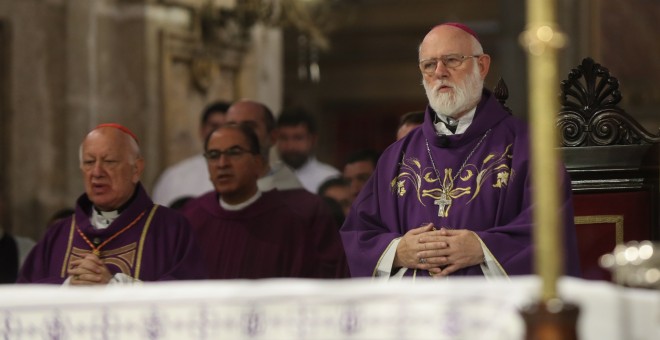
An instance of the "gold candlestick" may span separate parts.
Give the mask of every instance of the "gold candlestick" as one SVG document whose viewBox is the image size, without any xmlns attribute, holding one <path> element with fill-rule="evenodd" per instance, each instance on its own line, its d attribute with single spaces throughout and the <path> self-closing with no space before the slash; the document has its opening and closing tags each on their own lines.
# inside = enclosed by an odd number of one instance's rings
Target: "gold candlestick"
<svg viewBox="0 0 660 340">
<path fill-rule="evenodd" d="M 527 0 L 527 29 L 521 36 L 521 42 L 528 52 L 528 59 L 530 91 L 529 110 L 531 125 L 531 161 L 534 191 L 534 225 L 535 263 L 536 271 L 542 281 L 541 301 L 531 304 L 521 313 L 526 323 L 526 338 L 538 340 L 563 339 L 577 339 L 577 318 L 579 310 L 576 306 L 564 303 L 557 295 L 557 282 L 563 271 L 562 230 L 560 209 L 559 172 L 559 154 L 557 147 L 556 113 L 558 112 L 558 101 L 556 92 L 559 87 L 558 73 L 557 50 L 565 44 L 565 39 L 555 23 L 556 4 L 554 0 Z"/>
<path fill-rule="evenodd" d="M 534 213 L 534 240 L 536 249 L 535 260 L 536 270 L 542 281 L 542 300 L 547 301 L 557 296 L 556 282 L 562 273 L 562 255 L 560 241 L 562 237 L 560 224 L 561 220 L 559 202 L 559 167 L 557 146 L 556 117 L 558 110 L 557 88 L 559 83 L 558 76 L 557 49 L 564 45 L 564 39 L 555 22 L 555 1 L 541 0 L 527 0 L 528 27 L 522 36 L 523 43 L 528 51 L 529 78 L 530 90 L 529 110 L 531 125 L 531 154 L 535 204 Z"/>
</svg>

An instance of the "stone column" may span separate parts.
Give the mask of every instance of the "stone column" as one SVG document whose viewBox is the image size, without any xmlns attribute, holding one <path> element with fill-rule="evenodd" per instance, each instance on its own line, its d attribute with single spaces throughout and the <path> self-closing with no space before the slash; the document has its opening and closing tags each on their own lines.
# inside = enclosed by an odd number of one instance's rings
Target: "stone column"
<svg viewBox="0 0 660 340">
<path fill-rule="evenodd" d="M 0 7 L 0 17 L 7 25 L 7 64 L 6 95 L 8 100 L 2 113 L 4 123 L 3 132 L 7 133 L 5 140 L 8 144 L 5 148 L 6 153 L 2 165 L 5 169 L 4 190 L 8 198 L 6 208 L 10 222 L 8 227 L 16 234 L 37 238 L 41 236 L 48 211 L 47 207 L 55 207 L 66 194 L 67 180 L 67 157 L 63 146 L 69 132 L 66 126 L 65 103 L 65 51 L 62 44 L 66 44 L 64 23 L 65 5 L 61 3 L 32 1 L 3 1 Z"/>
<path fill-rule="evenodd" d="M 250 47 L 242 60 L 238 90 L 238 94 L 240 98 L 247 98 L 259 101 L 264 103 L 277 115 L 282 110 L 283 90 L 283 36 L 280 28 L 269 28 L 262 25 L 257 25 L 252 29 Z"/>
<path fill-rule="evenodd" d="M 205 1 L 189 0 L 152 1 L 97 0 L 33 1 L 13 0 L 0 2 L 0 20 L 7 22 L 11 45 L 9 49 L 8 112 L 2 113 L 9 146 L 3 156 L 5 175 L 3 179 L 8 184 L 9 210 L 14 232 L 39 239 L 46 227 L 46 221 L 58 209 L 73 206 L 77 197 L 83 192 L 83 182 L 79 171 L 78 148 L 85 134 L 98 123 L 115 122 L 128 126 L 138 135 L 147 166 L 142 180 L 148 190 L 165 166 L 200 151 L 201 145 L 197 134 L 201 109 L 212 100 L 233 100 L 236 96 L 236 76 L 242 53 L 242 47 L 220 45 L 203 41 L 199 22 Z M 233 2 L 216 0 L 212 2 L 215 9 Z"/>
</svg>

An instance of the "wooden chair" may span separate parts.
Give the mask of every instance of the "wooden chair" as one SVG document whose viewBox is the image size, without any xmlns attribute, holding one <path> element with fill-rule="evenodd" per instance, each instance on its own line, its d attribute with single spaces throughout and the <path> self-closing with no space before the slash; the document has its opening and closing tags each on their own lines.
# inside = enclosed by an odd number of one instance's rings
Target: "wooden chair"
<svg viewBox="0 0 660 340">
<path fill-rule="evenodd" d="M 583 62 L 570 72 L 567 79 L 561 82 L 561 108 L 557 118 L 564 161 L 571 179 L 574 197 L 575 219 L 583 278 L 609 280 L 610 274 L 599 267 L 598 260 L 600 256 L 613 250 L 616 244 L 634 240 L 658 240 L 660 236 L 659 203 L 659 185 L 660 177 L 659 164 L 660 136 L 649 133 L 618 105 L 621 99 L 618 80 L 610 75 L 608 70 L 588 57 Z"/>
</svg>

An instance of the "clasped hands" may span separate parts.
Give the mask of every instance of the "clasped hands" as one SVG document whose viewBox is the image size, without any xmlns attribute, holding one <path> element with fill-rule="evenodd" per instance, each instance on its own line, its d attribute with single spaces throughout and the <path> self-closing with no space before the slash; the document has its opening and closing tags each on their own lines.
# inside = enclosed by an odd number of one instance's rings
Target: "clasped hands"
<svg viewBox="0 0 660 340">
<path fill-rule="evenodd" d="M 89 253 L 83 258 L 71 261 L 67 272 L 70 277 L 70 285 L 96 285 L 109 283 L 113 276 L 100 258 L 92 253 Z"/>
<path fill-rule="evenodd" d="M 432 277 L 444 277 L 460 269 L 482 263 L 484 254 L 478 237 L 471 231 L 464 229 L 448 229 L 444 228 L 436 229 L 432 222 L 408 231 L 401 239 L 397 247 L 393 266 L 415 269 L 428 270 Z"/>
</svg>

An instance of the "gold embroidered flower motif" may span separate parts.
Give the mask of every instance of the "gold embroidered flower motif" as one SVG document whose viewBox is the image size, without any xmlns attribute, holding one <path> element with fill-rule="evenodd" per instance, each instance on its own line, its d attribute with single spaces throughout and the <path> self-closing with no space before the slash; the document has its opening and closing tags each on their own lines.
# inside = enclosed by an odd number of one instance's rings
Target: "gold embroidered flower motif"
<svg viewBox="0 0 660 340">
<path fill-rule="evenodd" d="M 507 185 L 508 183 L 509 176 L 509 172 L 501 172 L 497 174 L 497 181 L 494 185 L 493 183 L 493 187 L 500 188 Z"/>
<path fill-rule="evenodd" d="M 513 157 L 511 152 L 512 144 L 509 144 L 501 154 L 493 153 L 490 154 L 482 161 L 481 166 L 477 171 L 475 190 L 473 191 L 472 196 L 468 202 L 472 201 L 480 194 L 482 186 L 487 178 L 497 173 L 497 182 L 492 186 L 499 188 L 508 184 L 508 178 L 514 176 L 514 172 L 508 164 L 509 160 Z M 501 174 L 506 173 L 506 176 Z"/>
<path fill-rule="evenodd" d="M 415 190 L 418 201 L 423 205 L 425 205 L 421 198 L 420 193 L 423 175 L 424 172 L 429 172 L 428 169 L 422 169 L 420 161 L 414 157 L 407 157 L 403 153 L 401 161 L 399 164 L 399 174 L 391 181 L 390 186 L 391 191 L 400 197 L 403 197 L 407 192 L 405 185 L 409 182 Z"/>
<path fill-rule="evenodd" d="M 468 204 L 478 196 L 487 179 L 496 176 L 496 183 L 491 186 L 500 189 L 507 186 L 510 178 L 514 178 L 515 174 L 514 170 L 510 168 L 509 162 L 512 157 L 512 144 L 508 144 L 502 153 L 489 153 L 481 162 L 465 164 L 460 174 L 452 174 L 452 168 L 444 168 L 444 178 L 438 178 L 431 166 L 423 167 L 418 159 L 414 157 L 407 157 L 403 153 L 399 167 L 399 174 L 391 180 L 390 186 L 391 192 L 402 198 L 407 193 L 406 186 L 415 190 L 410 193 L 416 194 L 417 199 L 423 206 L 427 206 L 421 197 L 431 197 L 439 208 L 439 217 L 448 217 L 452 200 L 466 195 L 470 199 L 464 204 Z M 421 188 L 423 183 L 432 184 L 437 187 L 426 189 Z M 445 203 L 439 206 L 438 202 Z"/>
<path fill-rule="evenodd" d="M 402 180 L 397 182 L 397 193 L 400 197 L 401 196 L 405 195 L 406 191 L 405 186 L 405 180 Z"/>
</svg>

